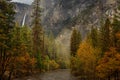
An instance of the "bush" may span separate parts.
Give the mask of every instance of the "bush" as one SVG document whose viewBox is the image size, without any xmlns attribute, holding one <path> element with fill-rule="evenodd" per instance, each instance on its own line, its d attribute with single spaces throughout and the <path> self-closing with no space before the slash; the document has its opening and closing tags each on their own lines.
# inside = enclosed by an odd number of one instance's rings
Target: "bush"
<svg viewBox="0 0 120 80">
<path fill-rule="evenodd" d="M 15 67 L 14 74 L 17 76 L 21 76 L 28 75 L 33 72 L 34 67 L 35 69 L 36 59 L 35 58 L 31 58 L 29 54 L 27 53 L 21 56 L 18 56 L 16 59 L 15 63 Z"/>
<path fill-rule="evenodd" d="M 50 70 L 54 70 L 59 68 L 59 64 L 54 61 L 56 60 L 50 60 L 49 63 L 49 68 Z"/>
<path fill-rule="evenodd" d="M 70 68 L 70 64 L 69 60 L 62 58 L 61 58 L 57 60 L 57 63 L 61 66 L 58 66 L 62 69 L 66 69 Z"/>
<path fill-rule="evenodd" d="M 71 66 L 70 64 L 71 69 L 71 73 L 76 76 L 79 76 L 80 74 L 81 71 L 82 73 L 82 67 L 83 69 L 82 64 L 79 59 L 78 57 L 71 57 Z"/>
<path fill-rule="evenodd" d="M 59 68 L 59 64 L 54 60 L 50 60 L 48 56 L 46 56 L 44 61 L 43 62 L 44 69 L 45 71 L 54 70 Z"/>
</svg>

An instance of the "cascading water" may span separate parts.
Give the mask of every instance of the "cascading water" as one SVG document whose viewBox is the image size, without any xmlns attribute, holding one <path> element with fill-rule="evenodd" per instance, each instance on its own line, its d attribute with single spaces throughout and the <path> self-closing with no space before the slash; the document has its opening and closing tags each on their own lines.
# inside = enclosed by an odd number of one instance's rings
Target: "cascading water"
<svg viewBox="0 0 120 80">
<path fill-rule="evenodd" d="M 26 16 L 26 12 L 23 18 L 22 24 L 22 28 L 25 24 Z"/>
</svg>

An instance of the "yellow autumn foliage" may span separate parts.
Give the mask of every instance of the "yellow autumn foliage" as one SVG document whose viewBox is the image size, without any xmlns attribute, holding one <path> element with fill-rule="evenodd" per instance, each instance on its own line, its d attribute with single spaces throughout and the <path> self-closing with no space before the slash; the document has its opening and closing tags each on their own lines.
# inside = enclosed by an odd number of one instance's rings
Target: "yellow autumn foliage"
<svg viewBox="0 0 120 80">
<path fill-rule="evenodd" d="M 96 58 L 95 53 L 95 49 L 88 43 L 90 42 L 87 42 L 86 40 L 81 43 L 77 52 L 77 55 L 81 63 L 82 62 L 84 66 L 84 71 L 85 73 L 90 72 L 92 72 L 94 70 L 95 66 Z"/>
<path fill-rule="evenodd" d="M 97 58 L 96 60 L 97 56 L 98 55 L 96 55 L 98 51 L 96 50 L 98 49 L 94 49 L 88 40 L 84 40 L 80 45 L 78 51 L 77 50 L 77 55 L 75 57 L 71 57 L 71 62 L 72 74 L 76 75 L 74 76 L 79 76 L 81 79 L 86 77 L 87 76 L 91 75 L 89 74 L 94 74 L 96 63 Z M 94 77 L 94 76 L 95 75 L 91 76 Z"/>
<path fill-rule="evenodd" d="M 49 62 L 49 66 L 50 70 L 54 70 L 59 68 L 59 64 L 54 61 L 56 60 L 50 60 Z"/>
<path fill-rule="evenodd" d="M 60 65 L 54 60 L 45 60 L 43 61 L 44 69 L 48 71 L 58 69 Z"/>
</svg>

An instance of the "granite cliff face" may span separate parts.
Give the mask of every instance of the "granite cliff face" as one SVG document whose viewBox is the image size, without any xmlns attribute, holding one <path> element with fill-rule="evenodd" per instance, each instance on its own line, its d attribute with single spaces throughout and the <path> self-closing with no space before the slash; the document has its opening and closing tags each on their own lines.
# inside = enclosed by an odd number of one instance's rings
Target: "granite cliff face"
<svg viewBox="0 0 120 80">
<path fill-rule="evenodd" d="M 116 4 L 115 0 L 42 0 L 41 5 L 43 11 L 41 19 L 42 19 L 42 24 L 43 26 L 47 31 L 52 30 L 54 34 L 59 34 L 62 30 L 66 28 L 71 29 L 73 27 L 78 27 L 83 35 L 87 32 L 89 31 L 90 26 L 97 26 L 101 25 L 99 24 L 101 17 L 105 18 L 109 13 L 109 16 L 114 8 L 115 8 Z M 32 7 L 29 5 L 22 4 L 16 3 L 17 7 L 17 11 L 16 20 L 22 25 L 23 20 L 26 13 L 26 15 L 25 24 L 28 25 L 30 24 L 31 20 Z"/>
<path fill-rule="evenodd" d="M 32 10 L 30 5 L 25 4 L 21 3 L 15 3 L 15 13 L 16 11 L 15 20 L 18 24 L 19 23 L 20 26 L 29 25 L 30 27 L 31 21 L 31 17 L 32 11 L 30 10 Z"/>
</svg>

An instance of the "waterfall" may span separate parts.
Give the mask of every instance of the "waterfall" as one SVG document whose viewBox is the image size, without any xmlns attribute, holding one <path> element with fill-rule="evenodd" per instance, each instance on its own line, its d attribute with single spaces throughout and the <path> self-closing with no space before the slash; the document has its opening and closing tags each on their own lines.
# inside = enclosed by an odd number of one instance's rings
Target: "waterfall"
<svg viewBox="0 0 120 80">
<path fill-rule="evenodd" d="M 26 16 L 26 12 L 23 18 L 22 24 L 22 28 L 25 24 Z"/>
</svg>

